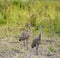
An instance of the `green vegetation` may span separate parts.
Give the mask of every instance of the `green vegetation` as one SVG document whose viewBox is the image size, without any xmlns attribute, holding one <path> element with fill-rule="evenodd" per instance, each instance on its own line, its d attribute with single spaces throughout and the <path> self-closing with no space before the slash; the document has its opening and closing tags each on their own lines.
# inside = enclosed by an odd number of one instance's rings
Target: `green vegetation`
<svg viewBox="0 0 60 58">
<path fill-rule="evenodd" d="M 30 22 L 33 27 L 33 30 L 37 30 L 36 31 L 40 29 L 38 28 L 41 24 L 43 27 L 43 32 L 47 32 L 52 33 L 50 32 L 54 33 L 57 33 L 59 36 L 60 32 L 60 24 L 59 26 L 60 22 L 60 2 L 58 1 L 50 0 L 52 1 L 38 0 L 0 0 L 0 26 L 3 25 L 1 26 L 6 26 L 10 28 L 12 27 L 10 26 L 24 27 L 26 27 Z"/>
<path fill-rule="evenodd" d="M 2 56 L 3 58 L 7 58 L 5 57 L 9 58 L 11 54 L 11 58 L 25 58 L 26 54 L 28 56 L 32 55 L 33 54 L 35 50 L 32 51 L 32 50 L 31 47 L 32 40 L 40 33 L 40 29 L 39 31 L 40 27 L 38 26 L 42 25 L 42 38 L 41 43 L 39 49 L 40 47 L 41 52 L 39 53 L 39 57 L 44 58 L 48 58 L 46 57 L 45 56 L 45 55 L 43 56 L 44 52 L 46 54 L 47 51 L 47 54 L 49 50 L 49 52 L 53 54 L 53 52 L 56 53 L 55 52 L 59 52 L 59 54 L 57 53 L 55 54 L 57 54 L 60 55 L 60 44 L 59 45 L 60 41 L 60 1 L 54 0 L 0 0 L 0 57 Z M 19 43 L 22 43 L 18 41 L 19 39 L 20 34 L 23 28 L 29 29 L 28 28 L 28 24 L 31 24 L 32 25 L 31 29 L 32 31 L 31 36 L 29 40 L 29 49 L 27 50 L 21 45 L 24 45 Z M 36 58 L 35 55 L 34 53 L 34 55 L 30 57 L 26 57 L 26 58 L 30 58 L 33 57 L 31 58 Z M 50 40 L 53 39 L 51 44 L 51 41 L 49 41 Z M 44 42 L 46 41 L 45 40 L 48 39 L 48 41 Z M 53 55 L 54 56 L 53 58 L 57 56 Z M 48 51 L 46 50 L 48 49 Z M 32 53 L 31 55 L 31 51 Z M 41 57 L 42 55 L 43 57 Z M 58 56 L 56 57 L 58 58 Z"/>
<path fill-rule="evenodd" d="M 54 52 L 55 51 L 55 47 L 51 46 L 49 46 L 48 49 L 50 52 Z"/>
</svg>

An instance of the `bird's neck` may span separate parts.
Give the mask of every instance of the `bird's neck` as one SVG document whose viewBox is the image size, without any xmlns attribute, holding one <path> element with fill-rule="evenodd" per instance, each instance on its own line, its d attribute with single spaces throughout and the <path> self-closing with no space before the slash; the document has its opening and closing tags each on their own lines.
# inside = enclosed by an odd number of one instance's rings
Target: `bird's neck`
<svg viewBox="0 0 60 58">
<path fill-rule="evenodd" d="M 39 40 L 41 40 L 41 32 L 39 35 Z"/>
<path fill-rule="evenodd" d="M 41 33 L 40 32 L 39 37 L 41 37 Z"/>
<path fill-rule="evenodd" d="M 31 31 L 31 27 L 29 27 L 29 31 Z"/>
</svg>

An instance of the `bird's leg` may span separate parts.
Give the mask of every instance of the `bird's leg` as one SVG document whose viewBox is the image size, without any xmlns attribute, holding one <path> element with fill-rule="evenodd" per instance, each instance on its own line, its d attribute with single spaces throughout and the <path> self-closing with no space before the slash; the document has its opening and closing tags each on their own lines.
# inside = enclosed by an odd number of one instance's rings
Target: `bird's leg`
<svg viewBox="0 0 60 58">
<path fill-rule="evenodd" d="M 28 40 L 27 38 L 26 42 L 27 50 L 28 48 Z"/>
<path fill-rule="evenodd" d="M 21 41 L 20 43 L 20 49 L 21 47 L 21 50 L 23 45 Z"/>
<path fill-rule="evenodd" d="M 23 41 L 23 45 L 25 49 L 25 41 Z"/>
<path fill-rule="evenodd" d="M 36 55 L 38 55 L 38 45 L 36 45 Z"/>
</svg>

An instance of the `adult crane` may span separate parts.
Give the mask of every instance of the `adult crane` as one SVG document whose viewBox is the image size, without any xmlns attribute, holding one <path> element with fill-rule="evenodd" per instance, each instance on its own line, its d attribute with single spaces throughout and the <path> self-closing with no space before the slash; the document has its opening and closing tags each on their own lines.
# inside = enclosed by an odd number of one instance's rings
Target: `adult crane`
<svg viewBox="0 0 60 58">
<path fill-rule="evenodd" d="M 23 30 L 20 36 L 19 41 L 23 41 L 24 43 L 24 47 L 26 43 L 27 48 L 28 50 L 28 42 L 31 32 L 31 25 L 29 23 L 28 28 L 28 29 L 27 31 L 24 27 Z"/>
<path fill-rule="evenodd" d="M 34 38 L 31 45 L 32 48 L 36 47 L 36 55 L 38 55 L 38 48 L 41 40 L 42 30 L 42 26 L 40 24 L 40 31 L 39 35 Z"/>
</svg>

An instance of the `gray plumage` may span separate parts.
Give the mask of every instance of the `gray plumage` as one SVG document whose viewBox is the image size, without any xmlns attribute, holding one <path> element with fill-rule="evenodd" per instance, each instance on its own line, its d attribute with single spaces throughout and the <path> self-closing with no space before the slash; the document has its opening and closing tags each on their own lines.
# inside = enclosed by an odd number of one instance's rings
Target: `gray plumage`
<svg viewBox="0 0 60 58">
<path fill-rule="evenodd" d="M 32 48 L 36 47 L 36 45 L 39 46 L 41 39 L 41 33 L 34 39 L 33 40 L 33 41 L 31 45 Z"/>
<path fill-rule="evenodd" d="M 23 30 L 19 39 L 19 41 L 21 41 L 28 40 L 28 39 L 30 35 L 30 30 Z"/>
</svg>

